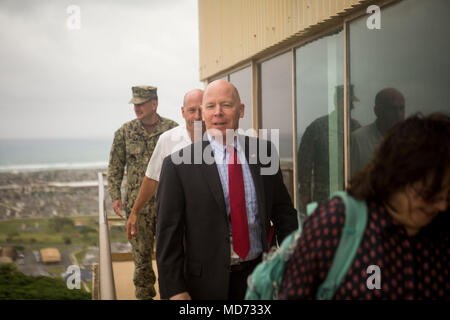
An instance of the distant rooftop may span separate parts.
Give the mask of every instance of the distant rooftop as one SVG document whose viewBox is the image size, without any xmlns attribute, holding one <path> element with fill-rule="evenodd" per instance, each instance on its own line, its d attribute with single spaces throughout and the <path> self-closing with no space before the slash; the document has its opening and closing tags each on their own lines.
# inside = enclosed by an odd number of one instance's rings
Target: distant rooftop
<svg viewBox="0 0 450 320">
<path fill-rule="evenodd" d="M 40 250 L 41 258 L 42 262 L 45 263 L 60 262 L 61 260 L 61 255 L 58 249 L 54 248 L 46 248 Z"/>
</svg>

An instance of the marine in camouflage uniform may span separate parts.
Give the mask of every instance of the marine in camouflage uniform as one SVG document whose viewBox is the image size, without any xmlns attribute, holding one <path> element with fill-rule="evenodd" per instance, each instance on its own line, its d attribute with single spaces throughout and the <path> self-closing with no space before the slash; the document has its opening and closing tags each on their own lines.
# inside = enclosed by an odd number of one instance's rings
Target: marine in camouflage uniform
<svg viewBox="0 0 450 320">
<path fill-rule="evenodd" d="M 300 190 L 300 194 L 306 196 L 307 202 L 327 200 L 330 194 L 330 161 L 337 161 L 339 164 L 339 168 L 343 170 L 343 123 L 337 123 L 338 129 L 338 153 L 334 154 L 330 152 L 330 136 L 336 133 L 336 129 L 330 130 L 330 120 L 336 127 L 336 110 L 329 115 L 323 116 L 313 121 L 307 128 L 302 138 L 298 153 L 298 178 Z M 350 132 L 355 130 L 361 126 L 356 120 L 351 119 Z M 330 153 L 336 158 L 330 159 Z"/>
<path fill-rule="evenodd" d="M 124 209 L 128 218 L 139 191 L 147 166 L 159 137 L 164 132 L 178 125 L 176 122 L 159 116 L 154 110 L 158 120 L 149 135 L 139 119 L 129 121 L 116 131 L 110 154 L 108 173 L 108 187 L 110 195 L 113 201 L 121 199 L 121 186 L 125 168 L 127 175 L 126 192 L 124 202 Z M 138 231 L 135 238 L 131 241 L 135 267 L 134 278 L 135 292 L 137 299 L 152 299 L 156 294 L 154 286 L 156 279 L 152 266 L 152 259 L 156 222 L 155 198 L 152 198 L 144 207 L 138 217 L 137 225 Z M 140 86 L 133 88 L 133 98 L 129 103 L 140 104 L 153 99 L 157 99 L 155 87 Z"/>
<path fill-rule="evenodd" d="M 300 208 L 302 212 L 306 210 L 306 205 L 310 202 L 318 202 L 329 199 L 330 194 L 330 161 L 334 162 L 338 169 L 338 174 L 343 177 L 344 164 L 343 157 L 344 148 L 343 146 L 344 138 L 343 129 L 344 125 L 343 118 L 343 112 L 344 100 L 343 95 L 344 87 L 341 85 L 335 88 L 335 94 L 334 98 L 335 108 L 331 113 L 316 119 L 307 127 L 302 137 L 297 156 L 297 163 L 298 185 L 301 204 Z M 350 118 L 350 132 L 362 127 L 357 120 Z M 350 109 L 353 109 L 353 103 L 360 100 L 353 94 L 353 84 L 350 88 L 351 102 Z"/>
</svg>

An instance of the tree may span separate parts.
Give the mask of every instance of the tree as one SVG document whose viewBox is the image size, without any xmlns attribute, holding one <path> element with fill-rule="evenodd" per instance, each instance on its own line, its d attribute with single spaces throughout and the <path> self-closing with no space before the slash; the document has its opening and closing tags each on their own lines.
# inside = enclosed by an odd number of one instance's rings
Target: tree
<svg viewBox="0 0 450 320">
<path fill-rule="evenodd" d="M 65 217 L 55 217 L 49 221 L 49 226 L 53 231 L 58 233 L 64 231 L 62 230 L 66 227 L 69 229 L 73 229 L 74 227 L 74 222 L 72 219 Z"/>
<path fill-rule="evenodd" d="M 19 237 L 20 234 L 16 231 L 11 231 L 9 232 L 8 232 L 6 240 L 8 243 L 13 241 L 14 239 Z"/>
</svg>

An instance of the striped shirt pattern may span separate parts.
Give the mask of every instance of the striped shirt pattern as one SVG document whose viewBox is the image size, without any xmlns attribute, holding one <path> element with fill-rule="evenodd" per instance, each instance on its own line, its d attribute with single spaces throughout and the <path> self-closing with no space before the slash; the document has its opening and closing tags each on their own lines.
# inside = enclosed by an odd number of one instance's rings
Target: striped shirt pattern
<svg viewBox="0 0 450 320">
<path fill-rule="evenodd" d="M 246 205 L 250 243 L 250 250 L 245 260 L 246 261 L 256 259 L 262 252 L 261 234 L 262 230 L 259 219 L 257 197 L 253 179 L 248 163 L 245 157 L 245 153 L 240 144 L 234 140 L 234 147 L 236 148 L 239 161 L 242 165 L 244 184 Z M 226 146 L 217 142 L 207 134 L 209 140 L 213 151 L 215 162 L 218 169 L 223 191 L 227 211 L 230 234 L 231 252 L 231 265 L 244 261 L 233 251 L 230 211 L 228 175 L 228 160 L 231 154 L 226 150 Z"/>
</svg>

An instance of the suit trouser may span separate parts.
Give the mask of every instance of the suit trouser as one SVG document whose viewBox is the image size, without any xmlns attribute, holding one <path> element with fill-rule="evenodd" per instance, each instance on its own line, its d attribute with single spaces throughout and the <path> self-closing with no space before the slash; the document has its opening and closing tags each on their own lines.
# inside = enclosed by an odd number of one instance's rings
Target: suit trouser
<svg viewBox="0 0 450 320">
<path fill-rule="evenodd" d="M 131 243 L 135 268 L 133 280 L 135 287 L 135 295 L 137 299 L 144 300 L 152 299 L 156 295 L 155 286 L 156 278 L 152 264 L 152 259 L 154 247 L 155 229 L 155 216 L 150 208 L 150 211 L 146 211 L 142 210 L 138 216 L 137 227 L 137 232 L 134 238 L 129 242 Z"/>
<path fill-rule="evenodd" d="M 229 289 L 228 300 L 244 300 L 247 288 L 247 280 L 248 276 L 252 273 L 255 267 L 262 261 L 261 255 L 260 257 L 250 261 L 242 263 L 239 265 L 230 267 L 230 274 Z"/>
</svg>

